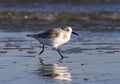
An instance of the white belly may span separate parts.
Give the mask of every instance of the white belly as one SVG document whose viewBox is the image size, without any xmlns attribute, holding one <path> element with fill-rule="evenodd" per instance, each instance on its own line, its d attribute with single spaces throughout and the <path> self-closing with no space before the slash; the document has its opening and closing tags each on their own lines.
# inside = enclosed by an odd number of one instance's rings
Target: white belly
<svg viewBox="0 0 120 84">
<path fill-rule="evenodd" d="M 65 38 L 64 39 L 62 35 L 53 39 L 43 38 L 38 38 L 37 40 L 42 44 L 48 45 L 54 47 L 52 48 L 56 48 L 61 45 L 64 44 L 70 40 L 70 36 L 68 36 Z"/>
<path fill-rule="evenodd" d="M 70 38 L 65 39 L 63 38 L 58 37 L 60 38 L 55 38 L 53 41 L 53 47 L 57 48 L 59 46 L 63 44 L 64 44 L 70 40 Z"/>
<path fill-rule="evenodd" d="M 43 44 L 47 45 L 52 46 L 52 40 L 51 39 L 43 38 L 38 38 L 37 40 L 42 44 Z"/>
</svg>

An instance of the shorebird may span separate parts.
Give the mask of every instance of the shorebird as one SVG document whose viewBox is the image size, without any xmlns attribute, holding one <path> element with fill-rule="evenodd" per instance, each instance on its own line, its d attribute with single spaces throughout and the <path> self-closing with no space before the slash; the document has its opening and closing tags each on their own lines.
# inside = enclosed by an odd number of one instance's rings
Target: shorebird
<svg viewBox="0 0 120 84">
<path fill-rule="evenodd" d="M 61 57 L 62 58 L 60 59 L 65 58 L 61 53 L 58 47 L 61 45 L 62 45 L 69 41 L 71 37 L 71 34 L 79 35 L 77 33 L 73 32 L 71 27 L 67 26 L 63 28 L 58 28 L 50 29 L 42 33 L 39 34 L 29 35 L 26 36 L 34 38 L 37 40 L 42 44 L 43 44 L 42 50 L 40 51 L 39 55 L 41 55 L 44 51 L 45 45 L 52 46 L 52 48 L 58 52 Z"/>
</svg>

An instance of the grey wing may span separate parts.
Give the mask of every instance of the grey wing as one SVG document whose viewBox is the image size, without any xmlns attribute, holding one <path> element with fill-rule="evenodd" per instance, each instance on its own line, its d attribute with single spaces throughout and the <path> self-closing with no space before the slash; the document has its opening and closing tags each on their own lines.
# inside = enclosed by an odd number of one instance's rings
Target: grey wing
<svg viewBox="0 0 120 84">
<path fill-rule="evenodd" d="M 40 34 L 40 37 L 43 38 L 54 38 L 58 36 L 58 34 L 56 30 L 57 29 L 51 29 L 45 32 Z"/>
<path fill-rule="evenodd" d="M 49 30 L 40 34 L 38 34 L 39 37 L 44 38 L 50 38 L 51 35 L 53 31 L 52 29 Z"/>
<path fill-rule="evenodd" d="M 58 36 L 58 35 L 54 29 L 49 29 L 49 30 L 40 34 L 31 35 L 27 35 L 29 38 L 29 36 L 35 38 L 53 38 Z"/>
</svg>

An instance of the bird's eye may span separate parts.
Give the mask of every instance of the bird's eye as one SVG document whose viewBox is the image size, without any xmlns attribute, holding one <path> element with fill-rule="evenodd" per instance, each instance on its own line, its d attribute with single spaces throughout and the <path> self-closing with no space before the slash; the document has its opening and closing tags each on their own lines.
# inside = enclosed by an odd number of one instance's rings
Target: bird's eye
<svg viewBox="0 0 120 84">
<path fill-rule="evenodd" d="M 69 29 L 65 30 L 69 32 Z"/>
</svg>

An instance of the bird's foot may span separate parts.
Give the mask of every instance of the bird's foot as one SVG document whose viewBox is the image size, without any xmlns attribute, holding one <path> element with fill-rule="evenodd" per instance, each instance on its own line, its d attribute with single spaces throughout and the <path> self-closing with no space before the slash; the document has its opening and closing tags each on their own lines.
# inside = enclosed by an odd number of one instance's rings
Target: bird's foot
<svg viewBox="0 0 120 84">
<path fill-rule="evenodd" d="M 60 60 L 64 59 L 65 58 L 70 58 L 67 56 L 61 56 Z"/>
<path fill-rule="evenodd" d="M 63 56 L 63 58 L 70 58 L 67 56 Z"/>
<path fill-rule="evenodd" d="M 57 61 L 60 63 L 62 63 L 62 60 L 65 58 L 69 58 L 67 56 L 63 56 Z"/>
<path fill-rule="evenodd" d="M 39 57 L 40 63 L 44 61 L 41 57 L 40 59 Z"/>
</svg>

